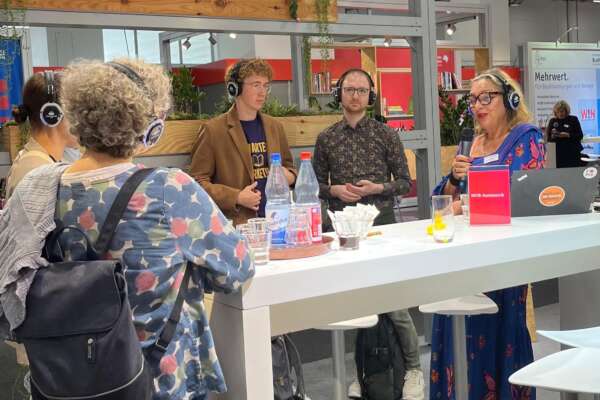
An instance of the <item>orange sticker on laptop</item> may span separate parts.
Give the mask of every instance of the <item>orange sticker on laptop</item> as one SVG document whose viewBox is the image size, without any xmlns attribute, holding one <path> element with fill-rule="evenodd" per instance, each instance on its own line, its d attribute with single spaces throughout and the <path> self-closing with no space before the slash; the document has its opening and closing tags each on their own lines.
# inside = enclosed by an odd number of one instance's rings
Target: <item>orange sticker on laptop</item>
<svg viewBox="0 0 600 400">
<path fill-rule="evenodd" d="M 563 188 L 559 186 L 549 186 L 544 189 L 539 195 L 539 201 L 543 206 L 550 207 L 556 206 L 562 203 L 566 196 L 565 192 Z"/>
</svg>

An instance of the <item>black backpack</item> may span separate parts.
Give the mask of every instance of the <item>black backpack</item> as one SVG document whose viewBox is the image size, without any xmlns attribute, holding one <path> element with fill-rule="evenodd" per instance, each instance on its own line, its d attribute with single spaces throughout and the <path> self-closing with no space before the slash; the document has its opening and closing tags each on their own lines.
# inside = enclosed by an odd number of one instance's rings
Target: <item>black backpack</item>
<svg viewBox="0 0 600 400">
<path fill-rule="evenodd" d="M 24 344 L 30 363 L 32 396 L 33 400 L 44 399 L 144 400 L 152 398 L 154 374 L 149 364 L 157 365 L 172 337 L 179 319 L 183 301 L 182 289 L 179 291 L 173 311 L 158 340 L 144 355 L 132 321 L 132 313 L 127 295 L 127 287 L 120 260 L 104 260 L 114 233 L 131 197 L 139 185 L 153 169 L 142 169 L 134 173 L 124 184 L 116 198 L 102 227 L 95 248 L 91 244 L 87 235 L 76 227 L 66 227 L 57 219 L 57 228 L 47 237 L 43 255 L 51 264 L 38 270 L 27 295 L 26 320 L 13 332 L 16 339 Z M 87 248 L 86 261 L 63 262 L 63 254 L 58 241 L 64 230 L 78 230 L 85 240 Z M 190 271 L 187 265 L 181 288 L 187 287 Z"/>
<path fill-rule="evenodd" d="M 288 335 L 280 335 L 272 338 L 271 342 L 273 373 L 274 400 L 304 400 L 306 395 L 305 392 L 302 366 L 297 348 Z"/>
<path fill-rule="evenodd" d="M 404 382 L 405 370 L 403 355 L 399 337 L 392 320 L 385 314 L 380 314 L 378 324 L 368 329 L 359 329 L 356 340 L 355 360 L 357 369 L 357 375 L 361 390 L 362 398 L 366 400 L 401 400 Z"/>
</svg>

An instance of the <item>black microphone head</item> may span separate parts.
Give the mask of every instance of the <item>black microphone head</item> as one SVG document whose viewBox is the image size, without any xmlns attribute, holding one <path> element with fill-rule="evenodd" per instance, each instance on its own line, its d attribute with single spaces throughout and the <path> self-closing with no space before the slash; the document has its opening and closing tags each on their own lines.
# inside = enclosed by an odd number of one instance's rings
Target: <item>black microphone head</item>
<svg viewBox="0 0 600 400">
<path fill-rule="evenodd" d="M 473 141 L 474 134 L 474 130 L 471 128 L 464 128 L 461 133 L 460 140 L 461 141 L 466 141 L 464 142 Z"/>
</svg>

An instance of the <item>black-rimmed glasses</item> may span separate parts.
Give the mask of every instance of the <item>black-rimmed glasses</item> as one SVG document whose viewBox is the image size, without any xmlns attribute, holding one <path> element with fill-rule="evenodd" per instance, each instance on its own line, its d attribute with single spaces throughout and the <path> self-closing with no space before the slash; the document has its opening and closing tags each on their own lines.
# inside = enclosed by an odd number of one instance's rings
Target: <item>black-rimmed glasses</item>
<svg viewBox="0 0 600 400">
<path fill-rule="evenodd" d="M 499 95 L 503 94 L 502 92 L 494 91 L 485 91 L 476 96 L 471 94 L 467 98 L 468 104 L 472 107 L 476 105 L 476 104 L 478 100 L 481 105 L 489 105 L 495 95 Z"/>
</svg>

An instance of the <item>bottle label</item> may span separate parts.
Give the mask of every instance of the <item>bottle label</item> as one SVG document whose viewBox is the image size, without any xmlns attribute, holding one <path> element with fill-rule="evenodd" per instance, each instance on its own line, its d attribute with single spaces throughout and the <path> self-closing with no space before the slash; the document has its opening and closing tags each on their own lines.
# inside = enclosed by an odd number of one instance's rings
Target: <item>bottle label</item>
<svg viewBox="0 0 600 400">
<path fill-rule="evenodd" d="M 271 243 L 274 245 L 285 245 L 285 236 L 289 213 L 289 206 L 280 207 L 268 207 L 266 210 L 266 218 L 270 221 L 269 226 L 270 224 L 272 238 Z"/>
<path fill-rule="evenodd" d="M 316 206 L 310 207 L 309 211 L 309 215 L 311 224 L 311 228 L 312 238 L 313 243 L 320 243 L 322 240 L 322 224 L 321 209 L 320 204 Z"/>
</svg>

